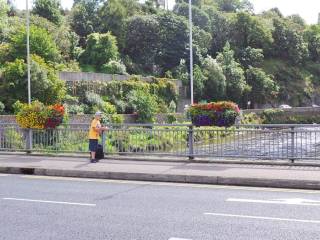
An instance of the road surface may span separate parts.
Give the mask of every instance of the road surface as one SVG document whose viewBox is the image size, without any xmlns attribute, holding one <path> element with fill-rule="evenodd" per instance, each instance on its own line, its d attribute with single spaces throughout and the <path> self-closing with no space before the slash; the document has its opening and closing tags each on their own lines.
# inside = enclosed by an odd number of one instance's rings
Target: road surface
<svg viewBox="0 0 320 240">
<path fill-rule="evenodd" d="M 202 185 L 138 182 L 48 177 L 16 175 L 0 175 L 0 240 L 31 240 L 35 239 L 74 240 L 196 240 L 268 240 L 272 239 L 283 240 L 293 239 L 302 240 L 318 240 L 320 235 L 320 191 L 251 188 Z"/>
</svg>

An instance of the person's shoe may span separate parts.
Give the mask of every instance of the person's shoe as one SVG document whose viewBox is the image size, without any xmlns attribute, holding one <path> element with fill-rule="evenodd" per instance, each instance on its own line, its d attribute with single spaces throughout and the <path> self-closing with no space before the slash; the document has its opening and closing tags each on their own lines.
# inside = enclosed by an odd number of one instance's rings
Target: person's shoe
<svg viewBox="0 0 320 240">
<path fill-rule="evenodd" d="M 94 159 L 92 159 L 91 158 L 90 163 L 96 163 L 98 162 Z"/>
</svg>

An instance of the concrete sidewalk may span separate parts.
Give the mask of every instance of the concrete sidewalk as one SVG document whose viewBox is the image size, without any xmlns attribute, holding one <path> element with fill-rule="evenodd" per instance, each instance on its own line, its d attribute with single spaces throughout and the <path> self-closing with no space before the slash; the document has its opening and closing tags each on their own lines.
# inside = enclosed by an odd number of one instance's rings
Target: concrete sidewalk
<svg viewBox="0 0 320 240">
<path fill-rule="evenodd" d="M 192 183 L 247 186 L 260 187 L 296 188 L 305 189 L 320 189 L 320 167 L 304 166 L 295 166 L 239 164 L 205 163 L 171 162 L 139 161 L 119 160 L 103 160 L 95 164 L 88 163 L 88 160 L 84 158 L 64 157 L 52 157 L 28 155 L 20 154 L 16 155 L 12 154 L 4 155 L 0 155 L 0 173 L 28 174 L 52 176 L 77 177 L 113 179 L 154 181 Z"/>
</svg>

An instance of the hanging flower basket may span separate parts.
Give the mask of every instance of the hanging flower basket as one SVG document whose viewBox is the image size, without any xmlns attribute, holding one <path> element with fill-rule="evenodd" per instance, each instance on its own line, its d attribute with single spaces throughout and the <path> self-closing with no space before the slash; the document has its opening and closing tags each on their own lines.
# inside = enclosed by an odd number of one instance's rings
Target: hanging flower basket
<svg viewBox="0 0 320 240">
<path fill-rule="evenodd" d="M 21 104 L 21 107 L 16 116 L 16 120 L 18 124 L 21 128 L 44 129 L 53 129 L 60 125 L 63 121 L 64 116 L 65 114 L 65 110 L 63 106 L 59 104 L 52 105 L 46 106 L 39 101 L 35 101 L 30 104 Z"/>
<path fill-rule="evenodd" d="M 205 104 L 195 104 L 191 106 L 188 110 L 188 115 L 190 116 L 192 123 L 196 126 L 210 126 L 229 127 L 235 124 L 236 118 L 239 116 L 240 112 L 238 105 L 232 102 L 223 101 L 219 102 L 213 102 Z"/>
</svg>

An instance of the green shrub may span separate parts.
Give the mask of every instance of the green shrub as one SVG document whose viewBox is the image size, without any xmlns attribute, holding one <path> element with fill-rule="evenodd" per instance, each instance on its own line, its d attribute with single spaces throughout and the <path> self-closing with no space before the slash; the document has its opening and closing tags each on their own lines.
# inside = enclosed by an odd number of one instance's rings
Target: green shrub
<svg viewBox="0 0 320 240">
<path fill-rule="evenodd" d="M 167 116 L 166 123 L 171 124 L 177 122 L 177 118 L 176 117 L 174 114 L 168 114 Z"/>
<path fill-rule="evenodd" d="M 21 103 L 18 99 L 12 106 L 14 113 L 15 114 L 16 114 L 22 109 L 23 105 L 23 103 Z"/>
<path fill-rule="evenodd" d="M 145 92 L 141 90 L 135 90 L 130 93 L 128 97 L 130 103 L 136 111 L 138 115 L 138 117 L 137 121 L 140 123 L 153 123 L 155 120 L 155 115 L 157 111 L 158 107 L 157 102 L 155 96 L 152 95 Z"/>
<path fill-rule="evenodd" d="M 108 102 L 104 102 L 103 106 L 102 111 L 103 112 L 107 114 L 112 114 L 116 113 L 116 107 L 110 103 Z"/>
<path fill-rule="evenodd" d="M 126 69 L 125 65 L 122 62 L 118 61 L 112 60 L 107 63 L 102 65 L 101 70 L 103 73 L 112 74 L 126 74 Z"/>
<path fill-rule="evenodd" d="M 5 106 L 0 100 L 0 114 L 2 114 L 4 112 Z"/>
<path fill-rule="evenodd" d="M 169 105 L 169 112 L 171 113 L 175 113 L 176 111 L 176 107 L 177 109 L 176 103 L 172 100 Z"/>
<path fill-rule="evenodd" d="M 250 114 L 245 114 L 243 115 L 241 120 L 241 124 L 261 124 L 262 122 L 262 120 L 257 114 L 253 113 L 248 113 Z"/>
<path fill-rule="evenodd" d="M 263 123 L 268 124 L 277 124 L 281 122 L 281 117 L 283 120 L 284 115 L 284 111 L 279 109 L 267 109 L 263 111 L 262 115 Z"/>
<path fill-rule="evenodd" d="M 84 114 L 85 112 L 85 107 L 82 103 L 82 105 L 67 105 L 66 104 L 68 113 L 73 114 Z"/>
</svg>

